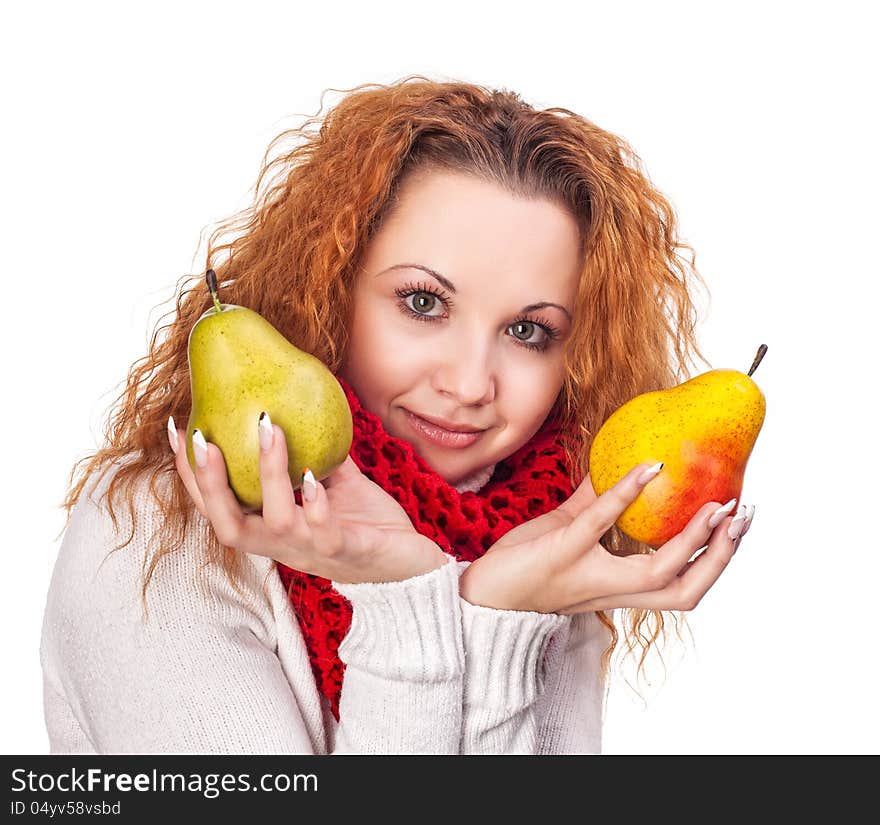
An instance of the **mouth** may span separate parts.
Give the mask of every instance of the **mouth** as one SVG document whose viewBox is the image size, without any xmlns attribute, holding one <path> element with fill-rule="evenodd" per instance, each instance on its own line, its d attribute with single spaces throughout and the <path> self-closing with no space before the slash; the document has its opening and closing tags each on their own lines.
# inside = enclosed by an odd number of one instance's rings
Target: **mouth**
<svg viewBox="0 0 880 825">
<path fill-rule="evenodd" d="M 406 418 L 412 429 L 425 439 L 441 446 L 457 448 L 467 447 L 475 443 L 486 430 L 480 430 L 473 432 L 463 432 L 450 430 L 426 420 L 404 408 L 403 408 Z"/>
</svg>

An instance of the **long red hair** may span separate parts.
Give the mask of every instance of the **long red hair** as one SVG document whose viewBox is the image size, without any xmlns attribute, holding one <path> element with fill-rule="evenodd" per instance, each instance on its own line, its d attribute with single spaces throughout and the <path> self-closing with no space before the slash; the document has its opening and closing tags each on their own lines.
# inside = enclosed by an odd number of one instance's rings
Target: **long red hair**
<svg viewBox="0 0 880 825">
<path fill-rule="evenodd" d="M 325 114 L 319 113 L 273 139 L 263 159 L 251 207 L 216 226 L 208 240 L 205 267 L 215 269 L 224 302 L 254 308 L 298 347 L 316 356 L 336 373 L 346 351 L 354 281 L 366 245 L 390 208 L 400 182 L 409 171 L 427 166 L 471 173 L 522 195 L 549 198 L 571 210 L 582 230 L 584 254 L 572 329 L 565 357 L 565 378 L 554 410 L 563 417 L 574 486 L 587 474 L 591 439 L 612 411 L 639 393 L 671 387 L 691 377 L 686 365 L 693 352 L 705 363 L 693 334 L 697 319 L 691 292 L 699 277 L 692 248 L 678 239 L 674 209 L 647 177 L 639 157 L 624 140 L 565 108 L 535 109 L 513 92 L 461 82 L 438 82 L 412 75 L 389 85 L 367 84 L 350 90 Z M 190 402 L 187 344 L 190 329 L 211 303 L 201 272 L 185 276 L 175 289 L 176 305 L 169 322 L 155 329 L 147 355 L 135 362 L 106 422 L 104 446 L 74 463 L 64 504 L 69 518 L 89 476 L 123 460 L 106 491 L 113 523 L 118 523 L 112 500 L 123 492 L 130 512 L 131 534 L 114 551 L 127 545 L 135 530 L 134 485 L 145 476 L 164 518 L 153 537 L 156 549 L 144 574 L 143 599 L 160 558 L 178 548 L 196 511 L 175 470 L 166 435 L 169 414 L 180 424 L 189 418 Z M 639 670 L 652 643 L 665 636 L 662 611 L 626 610 L 624 626 L 625 648 L 640 651 Z M 209 559 L 222 565 L 236 590 L 241 560 L 237 550 L 222 546 L 205 523 L 202 532 Z M 614 528 L 603 538 L 604 547 L 617 554 L 652 552 Z M 612 633 L 602 664 L 605 674 L 619 636 L 611 617 L 599 614 Z"/>
</svg>

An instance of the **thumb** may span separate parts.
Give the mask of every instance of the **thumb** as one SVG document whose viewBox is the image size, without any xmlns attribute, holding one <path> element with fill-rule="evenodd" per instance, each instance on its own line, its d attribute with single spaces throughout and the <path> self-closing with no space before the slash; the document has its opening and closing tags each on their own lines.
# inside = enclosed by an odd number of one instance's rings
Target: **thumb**
<svg viewBox="0 0 880 825">
<path fill-rule="evenodd" d="M 338 484 L 351 479 L 362 474 L 360 469 L 354 461 L 350 453 L 349 453 L 344 461 L 322 481 L 325 487 L 332 487 L 334 483 Z"/>
<path fill-rule="evenodd" d="M 598 497 L 593 487 L 589 473 L 587 473 L 584 478 L 576 488 L 571 495 L 558 509 L 562 510 L 574 518 L 585 509 L 591 505 Z"/>
</svg>

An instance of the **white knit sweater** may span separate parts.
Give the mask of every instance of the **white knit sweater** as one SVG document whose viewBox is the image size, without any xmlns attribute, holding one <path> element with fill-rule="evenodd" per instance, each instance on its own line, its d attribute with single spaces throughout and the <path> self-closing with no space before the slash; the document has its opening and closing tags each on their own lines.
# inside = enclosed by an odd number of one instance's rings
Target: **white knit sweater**
<svg viewBox="0 0 880 825">
<path fill-rule="evenodd" d="M 593 613 L 574 616 L 498 610 L 474 605 L 459 597 L 458 578 L 468 563 L 453 559 L 435 571 L 395 583 L 333 584 L 353 605 L 352 624 L 338 651 L 346 666 L 338 725 L 314 680 L 303 638 L 273 559 L 247 554 L 245 596 L 236 593 L 217 564 L 208 566 L 198 534 L 206 522 L 198 514 L 182 547 L 159 562 L 147 591 L 148 616 L 142 614 L 143 565 L 155 552 L 149 541 L 161 515 L 143 481 L 136 491 L 137 524 L 131 543 L 111 553 L 132 531 L 124 500 L 116 508 L 118 527 L 114 529 L 103 495 L 113 470 L 96 485 L 90 480 L 74 509 L 59 550 L 47 596 L 39 653 L 43 672 L 45 717 L 51 753 L 404 754 L 599 753 L 604 699 L 598 660 L 610 637 Z"/>
</svg>

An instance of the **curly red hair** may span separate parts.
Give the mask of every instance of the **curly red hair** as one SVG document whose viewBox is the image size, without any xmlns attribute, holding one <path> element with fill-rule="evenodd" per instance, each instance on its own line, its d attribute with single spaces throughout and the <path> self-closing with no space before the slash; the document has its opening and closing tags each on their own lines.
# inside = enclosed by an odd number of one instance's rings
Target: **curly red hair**
<svg viewBox="0 0 880 825">
<path fill-rule="evenodd" d="M 403 176 L 416 169 L 437 168 L 469 173 L 523 195 L 547 198 L 565 206 L 578 221 L 584 242 L 584 256 L 571 333 L 565 357 L 565 378 L 555 409 L 563 418 L 567 434 L 564 444 L 576 486 L 586 475 L 592 437 L 611 412 L 639 393 L 671 387 L 691 377 L 685 365 L 691 353 L 701 356 L 695 338 L 696 313 L 691 293 L 694 280 L 704 283 L 695 268 L 694 249 L 678 240 L 674 209 L 643 172 L 641 160 L 625 141 L 565 108 L 534 109 L 515 93 L 462 82 L 436 82 L 416 74 L 388 85 L 366 84 L 347 91 L 323 117 L 323 95 L 318 114 L 279 134 L 270 144 L 263 159 L 251 207 L 218 225 L 208 240 L 205 268 L 214 268 L 224 301 L 255 309 L 297 346 L 337 371 L 346 353 L 354 280 L 367 243 L 392 206 Z M 74 464 L 64 505 L 70 515 L 90 474 L 125 459 L 106 490 L 114 525 L 113 497 L 124 490 L 132 526 L 128 539 L 112 550 L 119 550 L 130 542 L 135 530 L 134 485 L 144 475 L 165 519 L 153 537 L 157 547 L 142 582 L 145 607 L 148 584 L 159 560 L 179 547 L 195 509 L 175 470 L 165 431 L 168 417 L 185 422 L 191 412 L 187 346 L 190 329 L 211 303 L 200 273 L 183 277 L 170 323 L 154 330 L 148 354 L 134 363 L 105 427 L 105 446 Z M 626 649 L 640 649 L 639 670 L 651 645 L 665 633 L 661 611 L 627 610 L 625 626 Z M 236 590 L 242 562 L 237 550 L 220 545 L 211 529 L 203 529 L 209 559 L 223 566 Z M 602 540 L 607 549 L 619 554 L 652 552 L 614 528 Z M 612 635 L 602 663 L 605 674 L 619 637 L 611 618 L 599 613 Z M 159 494 L 158 483 L 170 483 L 170 494 Z"/>
</svg>

